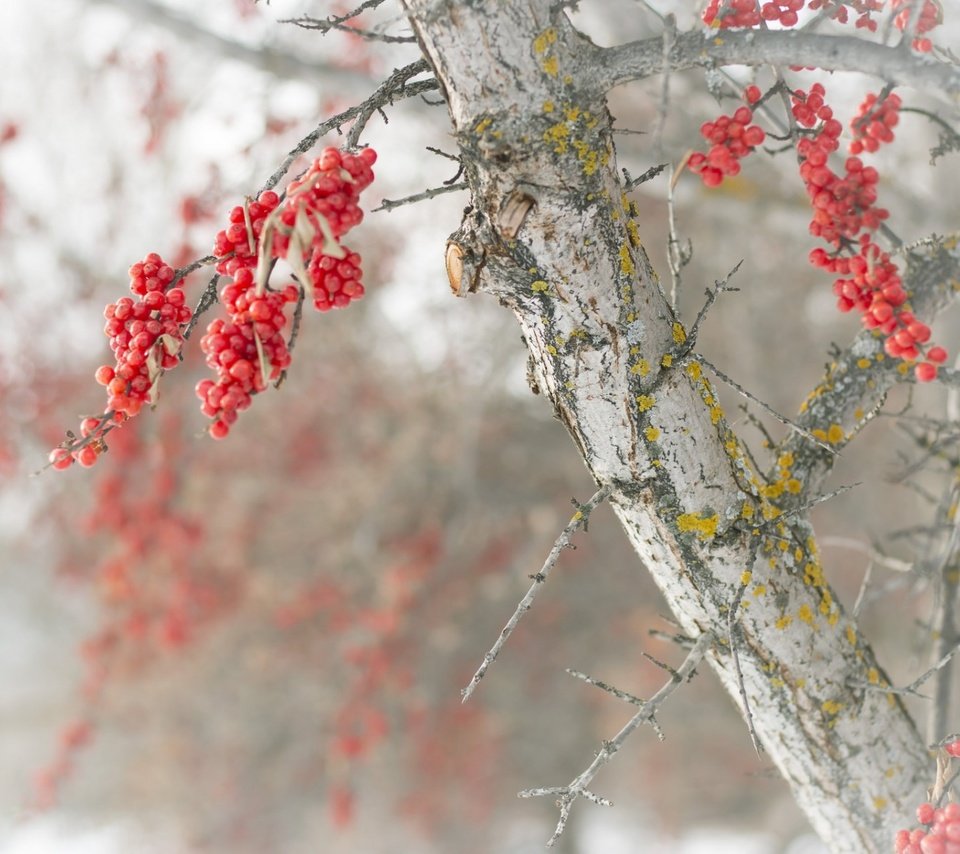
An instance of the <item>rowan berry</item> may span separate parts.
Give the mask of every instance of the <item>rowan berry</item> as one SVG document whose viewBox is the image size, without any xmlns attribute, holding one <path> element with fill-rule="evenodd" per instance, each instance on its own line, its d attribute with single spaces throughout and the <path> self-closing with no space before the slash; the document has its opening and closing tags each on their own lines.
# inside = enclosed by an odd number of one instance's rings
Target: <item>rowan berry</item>
<svg viewBox="0 0 960 854">
<path fill-rule="evenodd" d="M 741 170 L 739 160 L 749 154 L 765 140 L 765 132 L 758 126 L 749 124 L 753 118 L 753 112 L 748 106 L 740 106 L 731 117 L 723 115 L 712 121 L 704 123 L 700 129 L 701 135 L 713 145 L 706 154 L 695 152 L 688 158 L 687 165 L 694 173 L 699 173 L 705 186 L 718 186 L 725 176 L 736 176 Z M 745 91 L 745 98 L 749 98 L 750 93 Z"/>
<path fill-rule="evenodd" d="M 912 47 L 919 52 L 931 52 L 933 45 L 929 38 L 922 37 L 922 35 L 929 32 L 942 23 L 942 9 L 936 0 L 923 0 L 923 6 L 916 24 L 915 36 L 912 42 Z M 900 9 L 894 20 L 894 24 L 900 31 L 905 31 L 909 24 L 915 0 L 892 0 L 892 8 L 896 10 Z"/>
<path fill-rule="evenodd" d="M 104 331 L 116 359 L 115 366 L 103 365 L 95 373 L 95 380 L 106 388 L 107 409 L 103 418 L 84 420 L 81 430 L 83 436 L 95 440 L 70 452 L 82 466 L 94 465 L 103 448 L 103 436 L 124 418 L 137 415 L 145 403 L 154 401 L 156 394 L 156 383 L 161 373 L 179 364 L 177 356 L 183 340 L 182 327 L 192 318 L 182 289 L 174 287 L 175 271 L 155 252 L 129 267 L 130 290 L 139 300 L 125 296 L 104 308 Z M 53 468 L 66 468 L 62 455 L 58 454 Z"/>
</svg>

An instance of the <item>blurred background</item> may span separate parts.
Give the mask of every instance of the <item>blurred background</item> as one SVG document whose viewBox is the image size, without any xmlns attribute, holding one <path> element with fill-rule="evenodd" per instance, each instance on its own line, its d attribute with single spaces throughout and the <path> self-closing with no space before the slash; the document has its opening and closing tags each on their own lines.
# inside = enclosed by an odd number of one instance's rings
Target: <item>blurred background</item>
<svg viewBox="0 0 960 854">
<path fill-rule="evenodd" d="M 459 192 L 367 217 L 346 242 L 363 256 L 367 296 L 348 310 L 305 316 L 287 382 L 257 398 L 224 442 L 210 441 L 192 389 L 205 370 L 195 349 L 162 381 L 160 405 L 111 435 L 110 452 L 91 470 L 43 471 L 48 451 L 105 403 L 92 373 L 108 359 L 102 308 L 126 292 L 128 266 L 153 251 L 177 266 L 207 254 L 231 207 L 257 192 L 285 155 L 317 123 L 365 98 L 392 69 L 417 59 L 417 48 L 301 29 L 280 19 L 343 13 L 346 3 L 230 0 L 62 0 L 51 7 L 10 0 L 0 4 L 0 292 L 0 850 L 7 852 L 539 852 L 557 822 L 553 803 L 516 799 L 519 789 L 567 784 L 631 715 L 631 708 L 563 673 L 573 667 L 642 697 L 656 692 L 666 675 L 641 653 L 677 665 L 684 653 L 658 634 L 672 632 L 669 615 L 606 507 L 597 511 L 468 705 L 459 696 L 572 512 L 571 497 L 586 501 L 594 487 L 549 405 L 526 386 L 524 348 L 512 316 L 486 298 L 452 299 L 443 268 L 444 245 L 469 199 Z M 695 250 L 682 278 L 681 311 L 689 323 L 709 286 L 742 259 L 738 293 L 724 296 L 706 321 L 700 346 L 712 362 L 779 411 L 792 415 L 816 383 L 836 341 L 842 347 L 857 331 L 856 319 L 836 312 L 828 278 L 807 264 L 809 207 L 791 155 L 760 155 L 716 191 L 686 173 L 675 187 L 677 229 Z M 664 742 L 641 730 L 595 782 L 614 810 L 578 803 L 559 852 L 821 852 L 772 767 L 753 753 L 745 727 L 705 668 L 663 708 Z M 943 472 L 901 480 L 917 451 L 900 418 L 883 415 L 844 453 L 830 484 L 863 484 L 815 512 L 831 582 L 848 608 L 858 594 L 872 544 L 907 563 L 923 557 L 911 537 L 883 537 L 898 527 L 931 525 L 933 508 L 923 495 L 943 490 Z M 929 167 L 937 133 L 921 116 L 905 116 L 896 143 L 874 156 L 891 225 L 906 241 L 958 228 L 956 153 Z M 671 109 L 660 123 L 661 80 L 623 86 L 609 100 L 619 134 L 618 161 L 634 175 L 700 146 L 699 124 L 721 112 L 699 73 L 671 77 Z M 366 210 L 453 179 L 457 165 L 425 147 L 456 153 L 445 108 L 432 98 L 400 102 L 372 120 L 362 140 L 380 152 Z M 926 669 L 925 628 L 931 597 L 923 578 L 877 566 L 861 620 L 896 685 Z M 675 12 L 681 30 L 695 24 L 694 3 L 584 0 L 573 18 L 598 44 L 612 44 L 660 32 L 659 13 Z M 667 172 L 635 190 L 644 245 L 666 282 Z M 874 80 L 823 76 L 835 110 L 849 118 Z M 942 416 L 943 390 L 892 394 L 887 412 Z M 746 401 L 721 386 L 726 411 L 764 464 L 763 436 L 739 408 Z M 359 23 L 405 34 L 398 7 L 389 3 Z M 946 313 L 935 325 L 935 339 L 956 350 L 957 316 Z M 185 285 L 194 305 L 210 276 L 200 270 Z M 947 1 L 944 40 L 957 36 L 957 5 Z M 775 438 L 781 426 L 754 410 Z"/>
</svg>

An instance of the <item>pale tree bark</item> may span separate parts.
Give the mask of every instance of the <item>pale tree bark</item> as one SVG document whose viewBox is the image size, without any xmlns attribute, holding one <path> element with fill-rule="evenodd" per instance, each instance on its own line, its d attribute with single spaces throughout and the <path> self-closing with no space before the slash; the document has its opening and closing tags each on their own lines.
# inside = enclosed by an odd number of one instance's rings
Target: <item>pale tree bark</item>
<svg viewBox="0 0 960 854">
<path fill-rule="evenodd" d="M 901 373 L 876 359 L 881 343 L 865 333 L 836 362 L 803 413 L 803 426 L 828 438 L 819 444 L 796 432 L 783 446 L 778 468 L 763 477 L 726 421 L 686 332 L 671 310 L 644 250 L 619 178 L 605 93 L 611 84 L 661 70 L 663 50 L 650 50 L 649 68 L 625 47 L 603 52 L 576 32 L 557 6 L 543 0 L 403 0 L 408 14 L 446 98 L 472 194 L 471 205 L 448 248 L 448 265 L 458 291 L 490 293 L 514 311 L 531 355 L 536 383 L 564 422 L 598 485 L 612 487 L 611 502 L 631 542 L 689 635 L 710 631 L 719 638 L 706 658 L 735 702 L 744 708 L 731 642 L 738 652 L 742 683 L 757 735 L 819 835 L 836 852 L 889 851 L 895 829 L 906 824 L 929 783 L 933 764 L 914 723 L 897 697 L 869 687 L 887 684 L 870 647 L 827 583 L 806 512 L 833 461 L 826 444 L 840 446 L 856 432 Z M 957 269 L 956 254 L 939 247 L 911 258 L 908 285 L 915 288 L 914 308 L 921 317 L 945 301 Z M 757 33 L 742 41 L 748 62 L 789 61 L 780 35 L 768 51 Z M 942 93 L 956 92 L 953 73 L 926 68 L 897 53 L 905 77 L 942 74 Z M 704 39 L 696 53 L 692 38 L 677 40 L 676 66 L 704 64 Z M 821 61 L 850 62 L 850 53 L 813 36 Z M 742 592 L 731 638 L 727 619 Z M 716 60 L 720 64 L 741 58 L 728 52 Z"/>
</svg>

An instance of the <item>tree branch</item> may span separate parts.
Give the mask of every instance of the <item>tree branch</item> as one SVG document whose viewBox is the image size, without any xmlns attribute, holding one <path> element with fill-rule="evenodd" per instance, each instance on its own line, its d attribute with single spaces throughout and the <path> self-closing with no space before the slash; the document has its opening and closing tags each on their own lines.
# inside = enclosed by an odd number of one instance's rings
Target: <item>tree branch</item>
<svg viewBox="0 0 960 854">
<path fill-rule="evenodd" d="M 577 505 L 578 509 L 556 540 L 539 572 L 533 576 L 533 583 L 502 630 L 496 642 L 485 656 L 480 666 L 462 693 L 462 701 L 466 703 L 486 673 L 489 667 L 497 658 L 500 652 L 522 617 L 532 606 L 540 587 L 547 579 L 563 550 L 569 547 L 572 535 L 582 528 L 586 529 L 591 514 L 596 507 L 611 494 L 612 488 L 608 486 L 600 489 L 583 505 Z"/>
<path fill-rule="evenodd" d="M 658 709 L 669 696 L 692 676 L 696 668 L 714 641 L 713 633 L 705 632 L 698 639 L 679 668 L 672 674 L 671 678 L 650 700 L 643 703 L 640 709 L 611 740 L 603 742 L 592 763 L 567 786 L 529 789 L 518 792 L 518 797 L 527 798 L 556 795 L 561 814 L 555 831 L 547 843 L 548 847 L 552 847 L 562 834 L 566 826 L 573 803 L 580 797 L 584 797 L 600 805 L 613 806 L 612 802 L 593 793 L 587 787 L 601 768 L 611 760 L 632 733 L 644 723 L 653 722 Z M 585 681 L 609 691 L 609 687 L 576 673 Z M 636 698 L 614 690 L 615 694 L 632 703 Z"/>
<path fill-rule="evenodd" d="M 835 71 L 853 71 L 873 75 L 889 82 L 908 86 L 930 93 L 944 93 L 951 96 L 955 105 L 960 94 L 960 69 L 907 51 L 848 36 L 836 36 L 800 31 L 742 31 L 704 32 L 700 30 L 637 41 L 609 48 L 591 48 L 592 56 L 585 57 L 584 67 L 594 67 L 593 82 L 598 89 L 606 91 L 618 85 L 668 71 L 699 67 L 706 68 L 729 65 L 794 65 L 799 63 Z M 672 42 L 668 57 L 664 56 L 664 38 Z"/>
<path fill-rule="evenodd" d="M 195 44 L 217 55 L 238 61 L 280 78 L 298 80 L 310 80 L 330 85 L 334 80 L 339 87 L 349 83 L 352 91 L 369 84 L 370 77 L 368 73 L 312 59 L 301 58 L 291 53 L 266 46 L 253 47 L 222 36 L 155 0 L 88 0 L 92 2 L 113 7 L 134 19 L 138 25 L 145 23 L 162 28 L 181 40 Z"/>
</svg>

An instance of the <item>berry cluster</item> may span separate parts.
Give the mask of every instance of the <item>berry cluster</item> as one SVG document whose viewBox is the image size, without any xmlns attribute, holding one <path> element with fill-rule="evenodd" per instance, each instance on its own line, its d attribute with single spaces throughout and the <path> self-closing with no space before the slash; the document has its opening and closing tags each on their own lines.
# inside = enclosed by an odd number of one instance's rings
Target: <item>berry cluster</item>
<svg viewBox="0 0 960 854">
<path fill-rule="evenodd" d="M 870 235 L 889 216 L 886 210 L 876 206 L 878 173 L 855 156 L 846 159 L 844 176 L 837 175 L 829 166 L 829 156 L 838 150 L 842 126 L 824 102 L 825 90 L 821 84 L 814 84 L 808 92 L 796 91 L 792 96 L 794 118 L 801 127 L 815 130 L 800 140 L 797 149 L 801 162 L 800 171 L 814 210 L 809 232 L 834 246 L 833 253 L 818 247 L 809 254 L 812 265 L 840 275 L 833 287 L 841 311 L 859 310 L 865 327 L 878 330 L 886 336 L 884 349 L 891 357 L 911 361 L 919 359 L 930 336 L 930 329 L 904 307 L 907 298 L 897 266 Z M 936 365 L 946 360 L 946 352 L 940 347 L 931 347 L 926 353 L 926 360 L 914 368 L 918 381 L 932 381 L 937 375 Z M 861 117 L 866 117 L 877 100 L 861 106 Z M 892 126 L 879 119 L 886 130 Z"/>
<path fill-rule="evenodd" d="M 315 239 L 307 246 L 299 244 L 308 279 L 307 286 L 312 288 L 315 308 L 320 311 L 345 306 L 362 295 L 360 256 L 347 250 L 339 242 L 341 237 L 362 221 L 363 213 L 358 204 L 359 194 L 370 185 L 374 176 L 371 168 L 377 156 L 374 150 L 367 148 L 355 155 L 345 154 L 334 148 L 326 148 L 302 178 L 289 184 L 286 206 L 280 219 L 286 228 L 275 237 L 275 247 L 279 257 L 288 257 L 291 243 L 288 231 L 293 230 L 299 217 L 304 217 L 314 228 Z"/>
<path fill-rule="evenodd" d="M 916 809 L 917 821 L 925 827 L 918 827 L 911 831 L 904 829 L 896 834 L 894 848 L 896 854 L 960 854 L 960 803 L 951 803 L 943 808 L 935 808 L 929 803 L 923 803 Z"/>
<path fill-rule="evenodd" d="M 926 802 L 920 804 L 916 810 L 917 821 L 922 826 L 910 830 L 904 829 L 897 832 L 894 842 L 895 854 L 960 854 L 960 803 L 952 802 L 941 808 Z M 956 740 L 944 745 L 945 752 L 951 757 L 956 758 L 960 757 L 960 740 Z"/>
<path fill-rule="evenodd" d="M 750 28 L 759 25 L 761 18 L 755 0 L 711 0 L 702 15 L 702 19 L 707 25 L 721 28 Z"/>
<path fill-rule="evenodd" d="M 320 311 L 345 306 L 362 295 L 360 256 L 342 246 L 339 239 L 364 218 L 358 203 L 360 193 L 371 184 L 376 153 L 370 148 L 350 155 L 328 147 L 301 178 L 289 183 L 284 200 L 271 190 L 261 194 L 257 200 L 231 210 L 229 227 L 217 234 L 214 250 L 217 272 L 233 280 L 221 290 L 221 300 L 229 316 L 212 321 L 200 343 L 208 364 L 216 373 L 216 380 L 205 379 L 196 386 L 203 413 L 214 420 L 209 429 L 214 438 L 224 438 L 240 412 L 250 406 L 252 395 L 262 391 L 290 365 L 291 357 L 283 332 L 287 323 L 285 307 L 302 299 L 301 288 L 292 284 L 279 291 L 268 288 L 265 273 L 276 259 L 286 259 Z"/>
<path fill-rule="evenodd" d="M 765 2 L 762 7 L 761 14 L 763 20 L 771 22 L 777 21 L 784 27 L 792 27 L 796 25 L 799 19 L 798 12 L 804 8 L 804 0 L 775 0 L 775 2 Z"/>
<path fill-rule="evenodd" d="M 276 380 L 292 360 L 282 331 L 286 325 L 285 306 L 299 299 L 299 289 L 292 285 L 279 292 L 265 290 L 258 296 L 252 268 L 244 266 L 235 272 L 233 283 L 222 288 L 221 299 L 229 317 L 213 319 L 200 343 L 208 364 L 216 373 L 216 380 L 206 379 L 197 384 L 196 393 L 202 402 L 201 411 L 214 420 L 209 429 L 213 438 L 224 438 L 240 412 L 249 407 L 252 395 L 264 390 L 269 381 Z"/>
<path fill-rule="evenodd" d="M 822 9 L 830 13 L 831 17 L 839 23 L 846 24 L 849 20 L 848 5 L 858 16 L 855 24 L 856 28 L 865 28 L 872 32 L 877 30 L 877 21 L 873 19 L 872 14 L 883 10 L 883 0 L 831 0 L 809 0 L 808 9 L 814 11 Z"/>
<path fill-rule="evenodd" d="M 924 4 L 920 13 L 916 29 L 916 36 L 913 40 L 912 45 L 914 49 L 920 52 L 931 52 L 933 45 L 929 38 L 920 36 L 929 32 L 942 23 L 942 9 L 936 0 L 924 0 Z M 894 20 L 894 25 L 902 31 L 907 29 L 911 17 L 914 0 L 892 0 L 892 6 L 894 10 L 900 9 Z"/>
<path fill-rule="evenodd" d="M 215 236 L 214 254 L 218 259 L 216 269 L 222 275 L 232 276 L 241 268 L 256 268 L 258 253 L 258 242 L 268 215 L 276 209 L 280 202 L 278 194 L 272 191 L 265 191 L 254 201 L 244 206 L 235 206 L 231 211 L 229 217 L 230 225 Z"/>
<path fill-rule="evenodd" d="M 116 360 L 115 366 L 102 365 L 95 374 L 97 382 L 106 387 L 108 395 L 107 409 L 102 417 L 85 418 L 81 425 L 82 440 L 70 440 L 50 453 L 49 459 L 55 469 L 66 470 L 75 460 L 84 466 L 92 466 L 105 448 L 103 437 L 114 426 L 138 414 L 145 403 L 153 403 L 156 399 L 158 379 L 161 373 L 176 366 L 183 339 L 182 326 L 190 320 L 192 313 L 186 306 L 184 290 L 174 286 L 175 272 L 157 253 L 151 253 L 130 268 L 130 289 L 136 298 L 124 297 L 105 308 L 105 331 Z"/>
<path fill-rule="evenodd" d="M 759 126 L 750 124 L 753 118 L 753 112 L 749 107 L 741 106 L 730 116 L 721 115 L 714 121 L 704 123 L 700 129 L 701 135 L 713 145 L 706 154 L 695 152 L 689 157 L 688 166 L 694 172 L 699 173 L 704 184 L 711 187 L 719 185 L 725 176 L 734 176 L 740 172 L 740 160 L 755 150 L 765 140 L 765 133 Z M 760 92 L 757 86 L 749 86 L 745 93 L 746 99 L 752 103 L 759 99 Z"/>
<path fill-rule="evenodd" d="M 314 250 L 307 270 L 314 286 L 314 306 L 319 311 L 327 311 L 332 308 L 346 306 L 352 300 L 360 298 L 365 291 L 361 281 L 362 273 L 360 256 L 356 253 L 348 251 L 342 259 L 324 254 L 320 248 Z"/>
<path fill-rule="evenodd" d="M 892 142 L 894 138 L 893 128 L 898 124 L 901 101 L 898 95 L 891 93 L 878 102 L 878 96 L 870 92 L 861 104 L 856 115 L 850 124 L 854 139 L 849 146 L 850 153 L 856 155 L 865 151 L 871 153 L 877 151 L 881 144 Z"/>
</svg>

